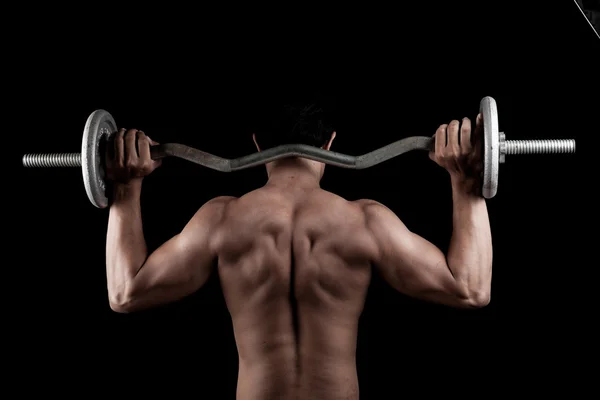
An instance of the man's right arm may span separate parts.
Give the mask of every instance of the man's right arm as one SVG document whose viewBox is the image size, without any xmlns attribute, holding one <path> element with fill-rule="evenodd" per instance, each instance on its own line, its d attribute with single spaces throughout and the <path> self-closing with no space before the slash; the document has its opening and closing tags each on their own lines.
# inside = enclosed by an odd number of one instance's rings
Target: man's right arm
<svg viewBox="0 0 600 400">
<path fill-rule="evenodd" d="M 397 290 L 412 297 L 459 308 L 478 308 L 487 305 L 490 299 L 492 260 L 492 248 L 490 227 L 485 200 L 462 189 L 460 182 L 453 182 L 453 232 L 447 256 L 430 242 L 410 231 L 390 209 L 374 201 L 365 201 L 363 205 L 368 229 L 376 243 L 377 253 L 373 263 L 387 282 Z"/>
</svg>

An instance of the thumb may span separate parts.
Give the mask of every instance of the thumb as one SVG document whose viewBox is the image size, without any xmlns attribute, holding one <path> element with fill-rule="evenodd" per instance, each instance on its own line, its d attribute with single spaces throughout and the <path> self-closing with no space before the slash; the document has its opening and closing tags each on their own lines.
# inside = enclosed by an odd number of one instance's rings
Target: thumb
<svg viewBox="0 0 600 400">
<path fill-rule="evenodd" d="M 162 159 L 157 159 L 159 160 L 153 160 L 153 169 L 155 169 L 161 166 L 162 164 Z"/>
<path fill-rule="evenodd" d="M 476 118 L 476 130 L 480 130 L 482 129 L 483 121 L 483 117 L 482 113 L 479 113 Z"/>
<path fill-rule="evenodd" d="M 151 145 L 159 145 L 159 143 L 154 141 L 155 140 L 152 140 L 148 135 L 147 137 Z"/>
</svg>

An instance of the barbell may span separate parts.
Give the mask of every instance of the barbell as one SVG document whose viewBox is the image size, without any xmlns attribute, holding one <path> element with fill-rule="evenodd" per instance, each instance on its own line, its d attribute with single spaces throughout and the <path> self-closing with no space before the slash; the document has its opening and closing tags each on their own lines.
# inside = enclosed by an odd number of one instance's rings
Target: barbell
<svg viewBox="0 0 600 400">
<path fill-rule="evenodd" d="M 360 156 L 352 156 L 302 144 L 287 144 L 233 159 L 222 158 L 182 144 L 168 143 L 151 147 L 151 158 L 155 160 L 171 156 L 176 157 L 222 172 L 231 172 L 257 166 L 286 157 L 301 157 L 348 169 L 366 169 L 412 150 L 433 150 L 435 142 L 431 136 L 414 136 L 402 139 Z M 85 189 L 90 202 L 98 208 L 106 208 L 109 203 L 106 193 L 106 187 L 104 165 L 104 146 L 118 130 L 114 119 L 109 112 L 100 109 L 91 113 L 86 122 L 83 134 L 81 153 L 63 153 L 25 154 L 22 159 L 24 167 L 81 167 Z M 498 113 L 495 100 L 489 96 L 483 98 L 480 103 L 483 123 L 483 146 L 482 159 L 483 165 L 482 196 L 489 199 L 496 195 L 498 186 L 499 165 L 505 162 L 505 155 L 528 154 L 575 153 L 575 139 L 525 140 L 506 140 L 506 135 L 499 131 Z"/>
</svg>

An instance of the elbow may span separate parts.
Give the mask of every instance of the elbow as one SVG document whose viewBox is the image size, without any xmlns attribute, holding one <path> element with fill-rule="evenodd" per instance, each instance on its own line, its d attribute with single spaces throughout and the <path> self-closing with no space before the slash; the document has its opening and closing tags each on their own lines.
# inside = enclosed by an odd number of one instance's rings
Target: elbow
<svg viewBox="0 0 600 400">
<path fill-rule="evenodd" d="M 458 299 L 457 305 L 461 308 L 472 309 L 477 309 L 482 308 L 486 306 L 490 303 L 491 295 L 491 289 L 490 285 L 488 285 L 477 287 L 468 287 L 470 286 L 465 284 L 457 286 L 457 291 L 455 294 Z"/>
<path fill-rule="evenodd" d="M 491 296 L 491 290 L 488 288 L 480 290 L 474 291 L 470 293 L 467 299 L 467 306 L 470 308 L 477 309 L 485 307 L 490 304 Z"/>
<path fill-rule="evenodd" d="M 109 303 L 111 310 L 118 313 L 125 314 L 135 311 L 134 304 L 134 300 L 132 295 L 127 291 L 109 291 Z"/>
<path fill-rule="evenodd" d="M 125 304 L 112 301 L 109 301 L 109 303 L 111 310 L 118 313 L 125 314 L 132 312 L 133 310 Z"/>
<path fill-rule="evenodd" d="M 464 308 L 479 309 L 488 306 L 491 300 L 491 280 L 482 278 L 478 279 L 475 279 L 470 282 L 466 279 L 462 280 L 457 280 L 457 294 L 460 299 L 460 303 Z"/>
</svg>

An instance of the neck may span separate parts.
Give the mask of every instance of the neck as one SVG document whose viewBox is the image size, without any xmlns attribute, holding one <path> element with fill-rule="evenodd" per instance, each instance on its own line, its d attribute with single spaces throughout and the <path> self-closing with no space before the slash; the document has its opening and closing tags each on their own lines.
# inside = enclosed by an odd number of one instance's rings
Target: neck
<svg viewBox="0 0 600 400">
<path fill-rule="evenodd" d="M 321 169 L 320 163 L 310 160 L 295 157 L 291 157 L 272 162 L 267 167 L 268 180 L 267 185 L 282 186 L 290 187 L 290 186 L 306 188 L 316 188 L 320 187 Z"/>
</svg>

